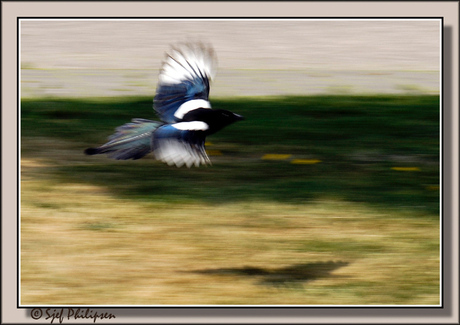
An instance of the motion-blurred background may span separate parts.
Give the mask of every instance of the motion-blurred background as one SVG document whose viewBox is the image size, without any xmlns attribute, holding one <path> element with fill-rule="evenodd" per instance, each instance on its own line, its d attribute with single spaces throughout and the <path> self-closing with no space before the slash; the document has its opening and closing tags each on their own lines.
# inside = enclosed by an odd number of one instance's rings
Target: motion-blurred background
<svg viewBox="0 0 460 325">
<path fill-rule="evenodd" d="M 440 22 L 433 20 L 22 20 L 20 24 L 21 100 L 21 303 L 25 305 L 53 304 L 84 305 L 428 305 L 439 303 L 439 281 L 440 37 Z M 176 42 L 198 40 L 213 44 L 220 64 L 211 89 L 211 105 L 244 115 L 247 119 L 208 139 L 207 149 L 214 166 L 195 169 L 179 169 L 162 165 L 149 157 L 136 161 L 113 161 L 105 157 L 84 157 L 83 149 L 103 143 L 116 127 L 135 117 L 156 119 L 152 107 L 158 72 L 166 51 Z"/>
<path fill-rule="evenodd" d="M 173 42 L 198 40 L 211 43 L 217 52 L 219 61 L 219 72 L 212 89 L 212 96 L 304 95 L 339 92 L 348 94 L 420 92 L 434 94 L 439 93 L 440 49 L 440 27 L 438 21 L 350 20 L 217 20 L 109 21 L 27 21 L 21 22 L 21 90 L 24 97 L 63 96 L 79 97 L 139 95 L 151 96 L 156 84 L 159 65 Z"/>
</svg>

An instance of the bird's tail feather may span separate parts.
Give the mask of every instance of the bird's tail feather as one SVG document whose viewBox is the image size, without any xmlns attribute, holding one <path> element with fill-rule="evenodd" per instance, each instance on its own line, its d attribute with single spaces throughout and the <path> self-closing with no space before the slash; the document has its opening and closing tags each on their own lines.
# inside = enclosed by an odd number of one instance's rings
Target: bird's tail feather
<svg viewBox="0 0 460 325">
<path fill-rule="evenodd" d="M 164 123 L 150 120 L 137 118 L 128 123 L 116 128 L 116 133 L 110 136 L 107 143 L 97 148 L 88 148 L 83 152 L 88 155 L 106 154 L 111 158 L 119 160 L 138 159 L 146 155 L 152 151 L 151 141 L 153 132 Z"/>
</svg>

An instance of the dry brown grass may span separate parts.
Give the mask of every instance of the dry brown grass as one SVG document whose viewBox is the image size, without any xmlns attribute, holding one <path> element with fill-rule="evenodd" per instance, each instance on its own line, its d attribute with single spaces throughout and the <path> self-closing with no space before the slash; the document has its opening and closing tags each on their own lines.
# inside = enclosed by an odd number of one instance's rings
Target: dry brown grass
<svg viewBox="0 0 460 325">
<path fill-rule="evenodd" d="M 436 219 L 399 212 L 376 210 L 362 205 L 326 199 L 304 205 L 258 202 L 240 202 L 217 205 L 153 203 L 116 198 L 99 186 L 55 182 L 50 178 L 40 176 L 40 169 L 48 163 L 44 159 L 22 159 L 21 207 L 21 305 L 221 305 L 383 305 L 387 304 L 406 305 L 439 304 L 439 224 Z"/>
</svg>

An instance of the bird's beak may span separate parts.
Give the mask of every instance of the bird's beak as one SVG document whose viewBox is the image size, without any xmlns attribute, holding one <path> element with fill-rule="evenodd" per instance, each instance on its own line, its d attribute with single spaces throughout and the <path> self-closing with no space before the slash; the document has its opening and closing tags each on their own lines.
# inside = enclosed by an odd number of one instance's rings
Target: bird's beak
<svg viewBox="0 0 460 325">
<path fill-rule="evenodd" d="M 234 114 L 235 118 L 236 121 L 240 121 L 245 119 L 242 115 L 236 114 Z"/>
</svg>

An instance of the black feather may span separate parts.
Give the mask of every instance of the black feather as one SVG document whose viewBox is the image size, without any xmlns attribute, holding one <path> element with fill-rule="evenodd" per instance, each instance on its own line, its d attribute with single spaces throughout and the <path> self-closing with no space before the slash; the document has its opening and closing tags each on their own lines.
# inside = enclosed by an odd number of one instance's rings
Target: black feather
<svg viewBox="0 0 460 325">
<path fill-rule="evenodd" d="M 88 148 L 83 152 L 87 155 L 94 155 L 99 153 L 99 152 L 98 148 Z"/>
</svg>

